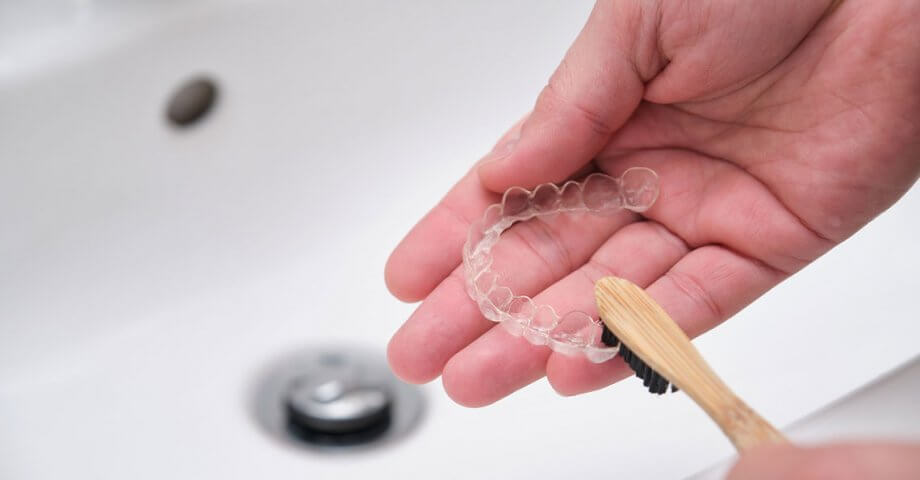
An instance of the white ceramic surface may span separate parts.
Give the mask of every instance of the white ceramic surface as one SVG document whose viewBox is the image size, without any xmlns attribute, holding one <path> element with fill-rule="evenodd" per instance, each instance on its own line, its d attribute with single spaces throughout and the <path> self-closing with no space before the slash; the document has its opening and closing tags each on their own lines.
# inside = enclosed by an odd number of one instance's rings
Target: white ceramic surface
<svg viewBox="0 0 920 480">
<path fill-rule="evenodd" d="M 587 16 L 589 2 L 307 2 L 289 1 L 87 2 L 52 3 L 2 2 L 3 19 L 20 27 L 0 29 L 0 479 L 320 478 L 422 478 L 559 478 L 568 474 L 630 478 L 673 478 L 697 472 L 732 451 L 720 433 L 684 395 L 653 398 L 632 381 L 578 398 L 560 398 L 542 381 L 495 405 L 474 411 L 451 404 L 436 383 L 426 388 L 431 405 L 424 423 L 403 442 L 360 455 L 324 456 L 282 447 L 262 434 L 247 414 L 246 403 L 259 368 L 300 345 L 343 340 L 380 349 L 413 307 L 393 300 L 382 285 L 382 265 L 399 238 L 531 103 Z M 857 236 L 696 343 L 736 391 L 780 426 L 788 424 L 914 356 L 919 332 L 916 310 L 920 196 L 915 191 Z M 222 97 L 207 121 L 184 132 L 167 127 L 162 116 L 167 97 L 181 81 L 200 72 L 215 77 Z M 20 8 L 48 9 L 51 17 Z"/>
<path fill-rule="evenodd" d="M 896 441 L 917 442 L 920 438 L 920 411 L 917 407 L 917 398 L 920 393 L 920 355 L 912 360 L 852 393 L 801 419 L 784 429 L 787 436 L 794 444 L 806 446 L 853 442 Z M 738 457 L 733 457 L 692 477 L 692 480 L 712 480 L 724 478 Z"/>
</svg>

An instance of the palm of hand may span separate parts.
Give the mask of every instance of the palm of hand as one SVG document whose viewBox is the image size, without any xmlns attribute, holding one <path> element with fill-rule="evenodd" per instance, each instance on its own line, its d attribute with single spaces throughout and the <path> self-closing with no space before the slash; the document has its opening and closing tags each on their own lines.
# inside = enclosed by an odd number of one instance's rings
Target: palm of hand
<svg viewBox="0 0 920 480">
<path fill-rule="evenodd" d="M 415 228 L 392 256 L 386 272 L 391 289 L 403 299 L 427 298 L 390 344 L 390 360 L 397 373 L 410 381 L 428 381 L 443 371 L 445 388 L 460 404 L 488 404 L 545 375 L 560 393 L 572 394 L 600 388 L 627 373 L 619 360 L 596 365 L 530 345 L 490 325 L 466 297 L 456 265 L 466 226 L 495 196 L 483 183 L 498 192 L 511 185 L 558 181 L 576 172 L 584 160 L 555 161 L 552 152 L 595 142 L 587 151 L 598 168 L 615 174 L 633 165 L 650 166 L 662 177 L 662 199 L 641 219 L 624 215 L 615 219 L 539 222 L 513 230 L 505 245 L 519 274 L 512 279 L 514 290 L 562 308 L 592 310 L 591 283 L 605 273 L 627 277 L 644 287 L 693 336 L 711 328 L 860 228 L 904 193 L 918 176 L 920 147 L 920 69 L 918 9 L 909 12 L 894 3 L 888 8 L 850 3 L 822 19 L 823 6 L 781 31 L 769 33 L 769 19 L 748 31 L 728 28 L 695 37 L 689 54 L 677 54 L 666 67 L 660 58 L 641 59 L 632 65 L 641 78 L 644 69 L 652 70 L 632 107 L 596 108 L 577 99 L 579 58 L 577 42 L 521 130 L 521 141 L 510 157 L 470 174 Z M 578 42 L 591 43 L 592 27 L 623 15 L 599 4 Z M 771 44 L 761 55 L 745 58 L 727 50 L 749 37 Z M 663 45 L 671 34 L 677 52 L 687 40 L 677 27 L 659 33 Z M 714 8 L 705 22 L 728 21 Z M 613 66 L 601 74 L 624 75 Z M 748 24 L 731 18 L 738 29 Z M 790 15 L 780 7 L 772 15 Z"/>
</svg>

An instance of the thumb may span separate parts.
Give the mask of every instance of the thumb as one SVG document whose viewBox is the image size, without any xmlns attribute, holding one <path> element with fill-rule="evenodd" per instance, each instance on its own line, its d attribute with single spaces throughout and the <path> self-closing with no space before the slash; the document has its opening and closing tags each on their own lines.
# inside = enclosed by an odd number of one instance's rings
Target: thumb
<svg viewBox="0 0 920 480">
<path fill-rule="evenodd" d="M 487 188 L 499 192 L 516 185 L 530 187 L 547 181 L 556 182 L 564 180 L 579 170 L 603 148 L 612 134 L 626 121 L 638 105 L 643 95 L 644 80 L 652 77 L 661 67 L 657 47 L 657 14 L 652 2 L 629 1 L 623 2 L 599 1 L 593 10 L 587 23 L 540 95 L 532 112 L 521 128 L 519 136 L 512 137 L 493 151 L 492 158 L 486 160 L 479 168 L 480 179 Z"/>
<path fill-rule="evenodd" d="M 829 479 L 840 480 L 878 478 L 894 480 L 920 478 L 920 445 L 890 443 L 880 444 L 844 444 L 811 448 L 803 448 L 788 446 L 769 446 L 756 449 L 743 455 L 728 475 L 728 480 L 764 480 Z"/>
</svg>

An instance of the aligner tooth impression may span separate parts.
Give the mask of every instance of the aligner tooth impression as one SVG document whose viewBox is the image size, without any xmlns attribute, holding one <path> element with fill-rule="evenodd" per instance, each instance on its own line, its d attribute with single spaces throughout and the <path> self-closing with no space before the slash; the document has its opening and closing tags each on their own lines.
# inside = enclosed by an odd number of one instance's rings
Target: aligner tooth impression
<svg viewBox="0 0 920 480">
<path fill-rule="evenodd" d="M 568 181 L 560 187 L 550 183 L 542 184 L 530 191 L 520 187 L 513 187 L 506 191 L 500 204 L 493 204 L 486 209 L 481 220 L 472 223 L 463 248 L 463 262 L 468 294 L 478 305 L 484 317 L 501 324 L 512 334 L 521 336 L 533 345 L 546 345 L 557 352 L 569 355 L 583 355 L 591 362 L 600 363 L 616 356 L 617 347 L 607 347 L 600 342 L 601 322 L 582 311 L 571 311 L 560 315 L 549 305 L 537 305 L 530 297 L 515 295 L 509 288 L 498 283 L 499 275 L 491 270 L 493 263 L 491 249 L 499 240 L 501 234 L 515 223 L 562 212 L 588 212 L 601 215 L 614 213 L 624 209 L 639 212 L 646 211 L 656 201 L 659 191 L 657 174 L 652 170 L 641 166 L 627 169 L 619 178 L 597 173 L 589 175 L 583 182 Z"/>
</svg>

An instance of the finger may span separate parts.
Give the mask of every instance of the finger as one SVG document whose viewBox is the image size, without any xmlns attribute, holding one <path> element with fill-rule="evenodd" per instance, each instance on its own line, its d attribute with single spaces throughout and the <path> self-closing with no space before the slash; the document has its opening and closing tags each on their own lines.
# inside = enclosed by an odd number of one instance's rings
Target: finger
<svg viewBox="0 0 920 480">
<path fill-rule="evenodd" d="M 535 297 L 535 303 L 550 305 L 559 312 L 580 311 L 597 316 L 593 293 L 593 281 L 600 276 L 614 274 L 631 280 L 641 285 L 646 285 L 666 272 L 686 251 L 682 243 L 675 240 L 665 229 L 647 222 L 638 222 L 625 227 L 613 235 L 595 254 L 591 260 Z M 542 377 L 546 368 L 546 362 L 552 351 L 544 346 L 534 346 L 522 338 L 510 335 L 500 326 L 495 326 L 450 359 L 444 370 L 443 377 L 444 388 L 452 399 L 465 406 L 480 406 L 489 404 Z M 618 361 L 609 362 L 600 368 L 617 369 Z"/>
<path fill-rule="evenodd" d="M 422 218 L 402 240 L 390 256 L 385 267 L 385 281 L 392 294 L 403 301 L 417 301 L 427 296 L 461 261 L 460 253 L 471 221 L 481 216 L 486 207 L 498 201 L 500 196 L 484 189 L 481 185 L 474 166 L 447 194 L 437 205 Z M 500 140 L 499 144 L 516 135 L 524 119 L 520 119 Z"/>
<path fill-rule="evenodd" d="M 791 446 L 767 446 L 755 449 L 743 455 L 732 469 L 727 478 L 731 480 L 773 480 L 807 478 L 823 478 L 841 480 L 880 478 L 895 480 L 920 478 L 920 445 L 900 443 L 878 443 L 876 444 L 857 444 L 825 446 L 810 448 L 803 448 Z"/>
<path fill-rule="evenodd" d="M 611 275 L 626 278 L 644 288 L 656 280 L 688 253 L 688 248 L 684 242 L 671 232 L 656 222 L 641 222 L 627 228 L 632 229 L 627 236 L 627 229 L 622 230 L 623 236 L 612 241 L 613 245 L 611 249 L 604 248 L 597 253 L 581 279 L 583 283 L 581 290 L 594 293 L 594 283 L 602 277 Z M 614 382 L 631 375 L 632 372 L 619 357 L 599 364 L 593 363 L 582 357 L 554 353 L 549 356 L 546 366 L 546 374 L 552 387 L 562 395 L 574 395 L 605 387 Z M 648 262 L 650 258 L 660 261 L 657 268 L 651 269 L 643 276 L 629 277 L 627 267 L 638 262 Z"/>
<path fill-rule="evenodd" d="M 502 191 L 514 185 L 529 187 L 545 182 L 558 182 L 567 178 L 593 158 L 603 147 L 612 133 L 623 124 L 638 104 L 643 94 L 643 78 L 650 78 L 663 64 L 658 56 L 655 39 L 657 16 L 648 2 L 598 2 L 585 26 L 541 93 L 530 117 L 522 127 L 520 139 L 502 148 L 506 154 L 483 164 L 478 170 L 485 186 L 494 191 Z"/>
<path fill-rule="evenodd" d="M 692 338 L 714 327 L 750 303 L 784 278 L 783 274 L 758 262 L 737 254 L 723 247 L 713 245 L 695 249 L 685 256 L 663 275 L 646 288 L 647 292 L 675 321 Z M 602 388 L 630 373 L 613 367 L 593 366 L 554 353 L 547 367 L 547 377 L 556 390 L 566 395 L 572 395 Z"/>
<path fill-rule="evenodd" d="M 469 224 L 481 215 L 488 206 L 499 201 L 499 195 L 484 190 L 474 172 L 469 172 L 461 179 L 435 207 L 424 216 L 401 241 L 391 254 L 385 267 L 385 280 L 388 288 L 394 296 L 404 301 L 417 301 L 427 296 L 461 261 L 460 254 Z"/>
<path fill-rule="evenodd" d="M 545 219 L 536 219 L 516 225 L 504 233 L 501 240 L 492 248 L 493 261 L 492 270 L 502 274 L 501 285 L 509 287 L 516 295 L 534 295 L 585 262 L 610 235 L 636 218 L 633 214 L 623 212 L 610 218 L 591 215 L 559 215 Z M 404 380 L 419 383 L 430 381 L 440 374 L 449 358 L 489 329 L 494 324 L 483 317 L 476 304 L 467 295 L 462 267 L 457 267 L 452 274 L 442 281 L 394 335 L 388 347 L 388 357 L 393 371 Z"/>
</svg>

